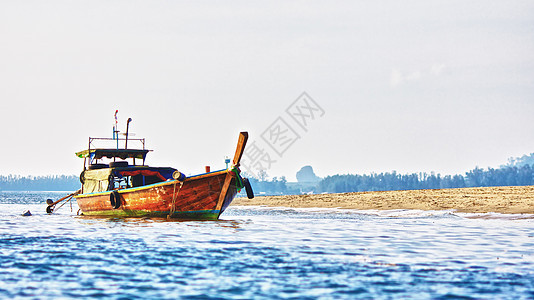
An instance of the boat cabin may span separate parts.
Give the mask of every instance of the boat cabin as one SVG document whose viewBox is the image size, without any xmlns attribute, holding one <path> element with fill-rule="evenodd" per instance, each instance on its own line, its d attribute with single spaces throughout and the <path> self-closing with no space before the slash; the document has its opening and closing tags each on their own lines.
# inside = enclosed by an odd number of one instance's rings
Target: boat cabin
<svg viewBox="0 0 534 300">
<path fill-rule="evenodd" d="M 145 139 L 130 139 L 136 141 L 140 141 L 143 146 L 141 149 L 95 148 L 91 148 L 95 140 L 112 140 L 103 138 L 89 138 L 89 148 L 76 153 L 77 157 L 84 158 L 84 169 L 80 176 L 80 180 L 82 184 L 82 194 L 95 193 L 120 189 L 140 187 L 173 179 L 173 174 L 177 169 L 166 167 L 150 167 L 145 164 L 146 155 L 152 150 L 145 149 Z"/>
</svg>

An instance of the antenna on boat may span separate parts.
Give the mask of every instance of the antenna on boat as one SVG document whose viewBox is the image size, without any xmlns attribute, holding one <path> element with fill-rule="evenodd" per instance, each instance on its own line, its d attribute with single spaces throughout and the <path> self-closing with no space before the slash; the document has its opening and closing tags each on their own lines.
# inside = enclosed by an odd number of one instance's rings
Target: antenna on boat
<svg viewBox="0 0 534 300">
<path fill-rule="evenodd" d="M 119 134 L 118 127 L 118 120 L 117 118 L 118 110 L 116 110 L 114 115 L 115 119 L 115 124 L 113 128 L 113 139 L 116 139 L 117 151 L 119 148 L 119 139 L 118 132 Z"/>
<path fill-rule="evenodd" d="M 129 125 L 132 120 L 132 118 L 128 118 L 127 123 L 125 138 L 125 149 L 127 149 L 128 138 L 129 126 Z"/>
</svg>

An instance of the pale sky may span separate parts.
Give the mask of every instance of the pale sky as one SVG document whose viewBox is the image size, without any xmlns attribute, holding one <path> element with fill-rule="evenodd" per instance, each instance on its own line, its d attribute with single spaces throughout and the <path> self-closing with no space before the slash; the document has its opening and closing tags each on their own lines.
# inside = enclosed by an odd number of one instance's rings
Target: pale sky
<svg viewBox="0 0 534 300">
<path fill-rule="evenodd" d="M 148 148 L 153 149 L 147 160 L 149 165 L 174 167 L 188 174 L 199 174 L 207 164 L 218 170 L 224 167 L 224 156 L 233 156 L 239 130 L 249 130 L 250 142 L 270 153 L 274 161 L 266 172 L 272 177 L 285 175 L 291 181 L 302 166 L 312 165 L 318 176 L 393 171 L 404 173 L 433 171 L 443 174 L 462 173 L 475 167 L 497 167 L 509 158 L 534 152 L 534 1 L 201 1 L 39 1 L 1 0 L 0 5 L 0 116 L 1 139 L 0 174 L 38 175 L 57 174 L 80 174 L 83 162 L 73 154 L 87 147 L 88 136 L 111 136 L 114 112 L 117 108 L 121 130 L 130 116 L 133 120 L 130 127 L 137 137 L 146 137 Z M 280 116 L 300 137 L 279 156 L 260 137 Z M 308 120 L 306 128 L 299 127 L 285 111 L 305 91 L 325 113 Z"/>
</svg>

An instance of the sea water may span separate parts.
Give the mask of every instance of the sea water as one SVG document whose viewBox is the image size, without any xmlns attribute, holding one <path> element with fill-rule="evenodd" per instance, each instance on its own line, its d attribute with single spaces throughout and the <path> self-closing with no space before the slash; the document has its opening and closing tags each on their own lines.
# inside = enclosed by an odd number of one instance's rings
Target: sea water
<svg viewBox="0 0 534 300">
<path fill-rule="evenodd" d="M 0 298 L 36 298 L 175 299 L 393 299 L 403 298 L 534 299 L 534 220 L 532 215 L 464 214 L 451 211 L 368 211 L 321 209 L 297 209 L 254 207 L 230 207 L 218 221 L 168 221 L 164 219 L 120 219 L 77 216 L 77 206 L 68 204 L 51 215 L 45 214 L 46 198 L 58 199 L 68 193 L 28 193 L 4 192 L 0 195 Z M 31 210 L 32 216 L 20 216 L 25 210 Z"/>
</svg>

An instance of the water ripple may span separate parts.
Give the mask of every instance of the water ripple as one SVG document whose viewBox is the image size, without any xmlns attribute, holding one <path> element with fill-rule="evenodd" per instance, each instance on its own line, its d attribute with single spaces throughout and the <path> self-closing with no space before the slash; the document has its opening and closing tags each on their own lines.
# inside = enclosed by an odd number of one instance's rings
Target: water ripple
<svg viewBox="0 0 534 300">
<path fill-rule="evenodd" d="M 528 299 L 534 297 L 534 228 L 532 219 L 504 218 L 477 218 L 448 211 L 438 212 L 404 211 L 365 211 L 231 207 L 221 221 L 168 221 L 164 219 L 114 219 L 81 217 L 66 207 L 52 216 L 44 213 L 44 201 L 50 194 L 0 194 L 0 296 L 4 298 L 65 298 L 150 299 L 342 299 L 365 298 L 381 299 L 404 298 L 501 298 Z M 19 213 L 29 208 L 34 216 L 22 217 Z"/>
</svg>

